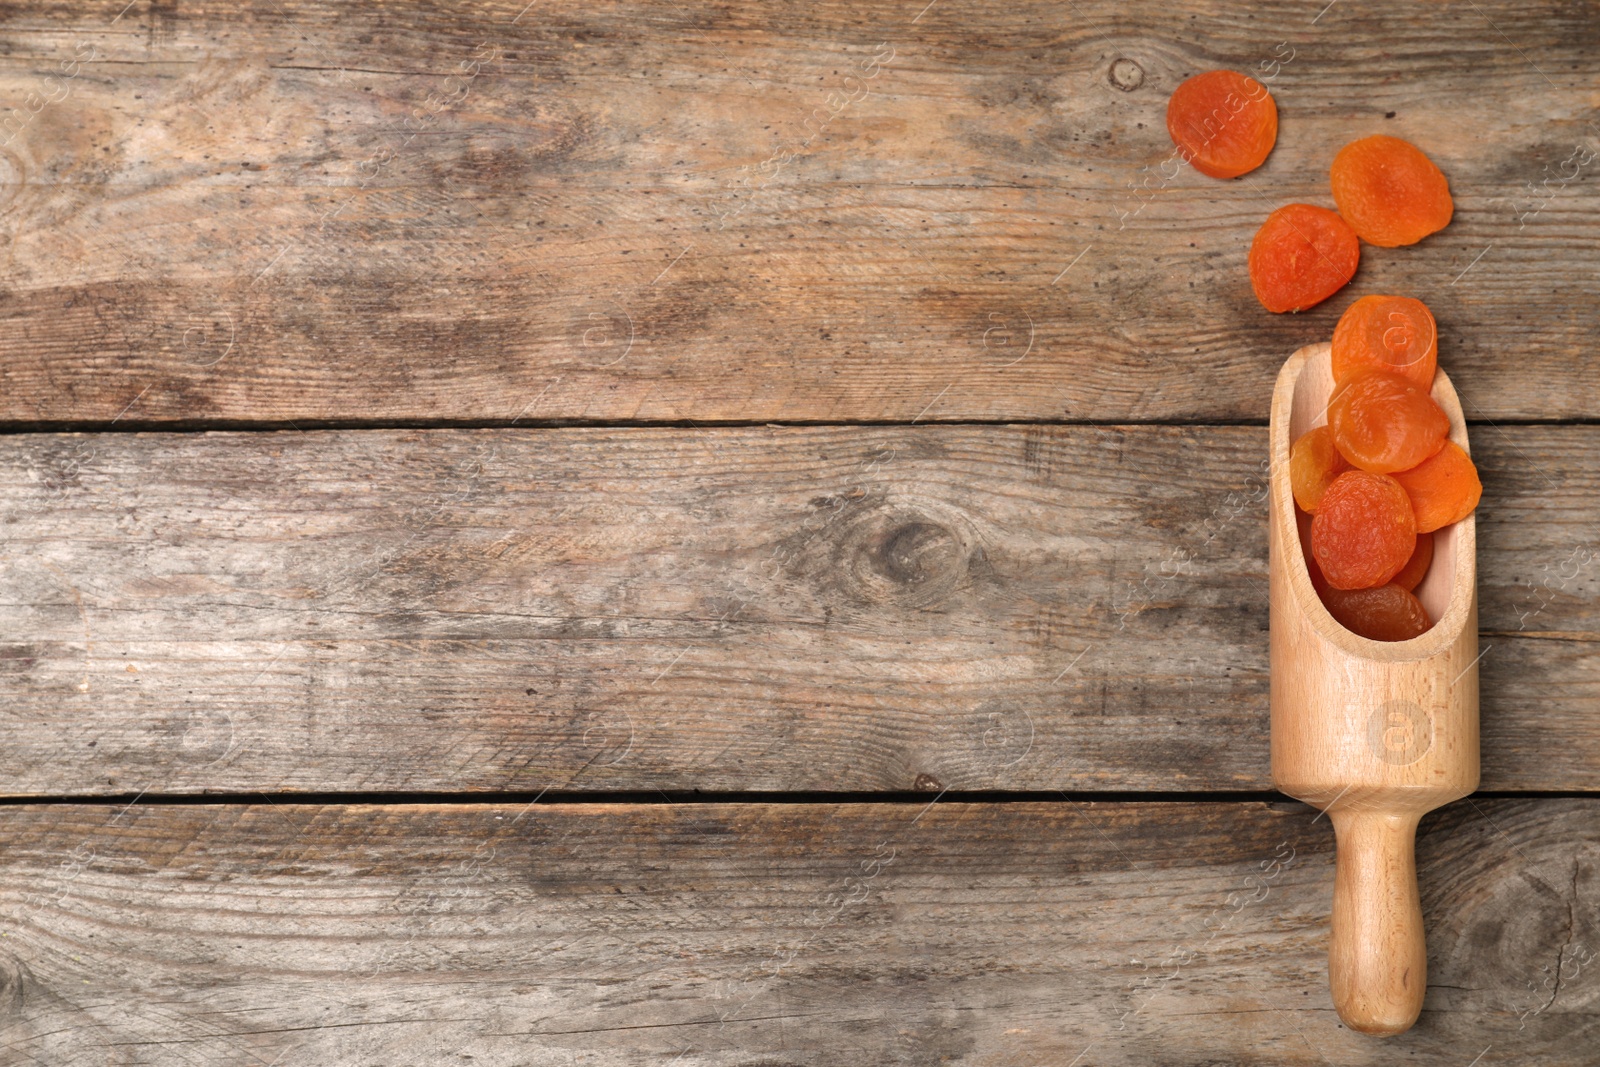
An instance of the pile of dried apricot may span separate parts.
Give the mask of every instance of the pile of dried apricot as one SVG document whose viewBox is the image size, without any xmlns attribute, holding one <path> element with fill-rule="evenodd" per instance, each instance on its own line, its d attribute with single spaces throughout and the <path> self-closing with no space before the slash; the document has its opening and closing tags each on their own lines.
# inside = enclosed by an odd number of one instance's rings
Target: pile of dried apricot
<svg viewBox="0 0 1600 1067">
<path fill-rule="evenodd" d="M 1425 579 L 1434 553 L 1434 532 L 1471 514 L 1482 493 L 1476 469 L 1464 449 L 1449 440 L 1450 420 L 1431 396 L 1438 356 L 1435 318 L 1420 300 L 1398 296 L 1365 296 L 1342 315 L 1331 339 L 1334 386 L 1325 421 L 1294 441 L 1290 458 L 1291 484 L 1310 578 L 1331 615 L 1352 632 L 1376 640 L 1397 641 L 1419 636 L 1434 624 L 1413 591 Z M 1273 210 L 1255 235 L 1247 255 L 1251 286 L 1260 303 L 1272 313 L 1303 311 L 1331 297 L 1353 278 L 1359 265 L 1361 242 L 1387 248 L 1414 244 L 1450 223 L 1454 207 L 1446 176 L 1418 147 L 1397 138 L 1377 134 L 1344 145 L 1332 162 L 1329 181 L 1337 211 L 1298 202 Z M 1183 161 L 1211 178 L 1237 178 L 1264 164 L 1279 132 L 1277 104 L 1261 82 L 1230 70 L 1198 73 L 1181 83 L 1169 99 L 1166 127 Z"/>
<path fill-rule="evenodd" d="M 1303 310 L 1328 298 L 1354 276 L 1359 257 L 1359 240 L 1382 248 L 1413 244 L 1448 225 L 1454 210 L 1446 176 L 1419 149 L 1402 139 L 1374 135 L 1348 144 L 1336 155 L 1329 175 L 1338 212 L 1297 203 L 1275 210 L 1258 231 L 1251 245 L 1248 263 L 1252 287 L 1262 305 L 1274 313 Z M 1292 226 L 1284 224 L 1287 212 L 1308 220 Z M 1365 323 L 1386 321 L 1370 308 Z"/>
<path fill-rule="evenodd" d="M 1334 332 L 1332 363 L 1336 384 L 1326 409 L 1326 423 L 1308 430 L 1292 444 L 1289 477 L 1301 524 L 1301 540 L 1311 581 L 1334 618 L 1351 631 L 1374 640 L 1395 641 L 1420 636 L 1434 624 L 1413 592 L 1426 576 L 1434 552 L 1433 533 L 1471 514 L 1483 490 L 1475 467 L 1466 451 L 1449 439 L 1450 420 L 1430 395 L 1438 357 L 1433 316 L 1420 301 L 1403 297 L 1363 297 L 1346 310 Z"/>
<path fill-rule="evenodd" d="M 1333 333 L 1333 391 L 1325 424 L 1302 434 L 1290 452 L 1290 481 L 1310 579 L 1332 617 L 1353 632 L 1377 641 L 1404 641 L 1427 632 L 1434 623 L 1414 593 L 1434 558 L 1434 532 L 1469 516 L 1484 492 L 1471 458 L 1450 439 L 1450 419 L 1431 396 L 1438 364 L 1438 329 L 1426 305 L 1410 296 L 1363 296 L 1345 311 Z M 1293 202 L 1268 215 L 1250 244 L 1250 287 L 1269 312 L 1298 312 L 1321 303 L 1348 284 L 1362 260 L 1362 241 L 1383 249 L 1412 244 L 1447 227 L 1455 208 L 1445 176 L 1414 143 L 1373 135 L 1340 148 L 1329 174 L 1337 211 Z M 1211 178 L 1237 178 L 1263 165 L 1278 139 L 1278 106 L 1264 85 L 1233 70 L 1209 70 L 1178 85 L 1166 107 L 1166 128 L 1184 161 Z"/>
<path fill-rule="evenodd" d="M 1360 240 L 1382 248 L 1413 244 L 1445 227 L 1453 216 L 1453 202 L 1445 175 L 1420 149 L 1402 139 L 1377 134 L 1349 143 L 1336 154 L 1329 174 L 1337 212 L 1308 204 L 1290 204 L 1273 211 L 1253 238 L 1247 264 L 1253 290 L 1264 307 L 1275 313 L 1302 311 L 1327 299 L 1352 279 L 1359 263 Z M 1214 70 L 1192 76 L 1180 84 L 1169 99 L 1166 127 L 1183 161 L 1211 178 L 1236 178 L 1261 166 L 1275 145 L 1278 128 L 1277 104 L 1262 83 L 1231 70 Z"/>
</svg>

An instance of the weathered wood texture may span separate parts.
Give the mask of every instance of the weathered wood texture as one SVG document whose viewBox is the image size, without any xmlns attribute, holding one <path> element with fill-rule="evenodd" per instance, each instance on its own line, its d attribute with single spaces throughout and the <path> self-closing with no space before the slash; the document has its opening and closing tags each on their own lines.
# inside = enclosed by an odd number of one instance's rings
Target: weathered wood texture
<svg viewBox="0 0 1600 1067">
<path fill-rule="evenodd" d="M 1301 804 L 1088 804 L 763 806 L 312 807 L 291 805 L 164 807 L 55 806 L 10 808 L 0 832 L 7 863 L 0 870 L 0 1037 L 9 1063 L 264 1065 L 475 1063 L 479 1065 L 661 1064 L 978 1065 L 1440 1065 L 1491 1064 L 1590 1065 L 1600 1032 L 1600 801 L 1465 801 L 1428 817 L 1418 847 L 1432 982 L 1418 1027 L 1387 1042 L 1342 1029 L 1330 1006 L 1324 959 L 1332 875 L 1331 832 Z"/>
<path fill-rule="evenodd" d="M 1326 338 L 1346 296 L 1302 316 L 1268 316 L 1250 294 L 1244 267 L 1249 237 L 1270 208 L 1294 200 L 1330 204 L 1326 168 L 1341 143 L 1379 131 L 1414 139 L 1449 173 L 1458 209 L 1452 226 L 1414 249 L 1369 249 L 1351 295 L 1398 290 L 1425 298 L 1439 315 L 1443 356 L 1475 418 L 1600 417 L 1600 390 L 1587 358 L 1597 324 L 1593 295 L 1600 222 L 1594 82 L 1600 73 L 1600 22 L 1587 5 L 1486 0 L 1434 13 L 1396 4 L 1129 5 L 1118 0 L 873 0 L 854 4 L 497 2 L 483 4 L 109 3 L 8 8 L 0 93 L 12 105 L 0 150 L 0 423 L 604 419 L 666 420 L 1262 419 L 1277 364 L 1301 344 Z M 1172 172 L 1163 116 L 1168 93 L 1187 74 L 1224 65 L 1268 79 L 1284 118 L 1278 146 L 1264 169 L 1232 183 Z"/>
<path fill-rule="evenodd" d="M 0 439 L 0 656 L 9 794 L 286 789 L 1024 789 L 1199 790 L 1268 789 L 1264 428 L 1249 427 L 917 427 L 889 428 L 602 429 L 22 436 Z M 1484 426 L 1473 444 L 1487 487 L 1479 518 L 1485 789 L 1593 789 L 1600 785 L 1600 570 L 1594 563 L 1600 427 L 1518 427 L 1514 441 Z"/>
</svg>

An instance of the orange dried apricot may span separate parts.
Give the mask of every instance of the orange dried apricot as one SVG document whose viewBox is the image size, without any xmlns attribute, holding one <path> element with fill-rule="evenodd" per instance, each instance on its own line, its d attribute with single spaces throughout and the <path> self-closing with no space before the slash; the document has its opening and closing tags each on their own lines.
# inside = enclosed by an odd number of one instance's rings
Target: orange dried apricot
<svg viewBox="0 0 1600 1067">
<path fill-rule="evenodd" d="M 1431 388 L 1437 365 L 1437 332 L 1434 317 L 1422 302 L 1411 297 L 1370 295 L 1359 298 L 1344 312 L 1335 328 L 1332 340 L 1332 372 L 1336 381 L 1341 381 L 1360 369 L 1381 369 L 1407 377 L 1426 390 Z"/>
<path fill-rule="evenodd" d="M 1351 466 L 1337 450 L 1329 426 L 1323 425 L 1309 430 L 1293 443 L 1290 455 L 1290 477 L 1293 496 L 1300 508 L 1307 512 L 1314 512 L 1327 488 L 1338 475 Z"/>
<path fill-rule="evenodd" d="M 1447 178 L 1422 151 L 1405 140 L 1377 134 L 1349 143 L 1337 153 L 1331 168 L 1332 193 L 1339 210 L 1361 239 L 1379 247 L 1394 247 L 1413 244 L 1449 224 L 1454 211 Z"/>
<path fill-rule="evenodd" d="M 1439 451 L 1413 468 L 1397 472 L 1393 475 L 1411 499 L 1419 533 L 1433 531 L 1460 520 L 1472 512 L 1481 498 L 1482 486 L 1474 464 L 1466 452 L 1453 442 L 1447 440 Z"/>
<path fill-rule="evenodd" d="M 1413 554 L 1399 573 L 1392 579 L 1391 583 L 1409 591 L 1415 589 L 1426 574 L 1434 555 L 1434 538 L 1432 532 L 1423 532 L 1419 530 Z"/>
<path fill-rule="evenodd" d="M 1368 589 L 1348 590 L 1331 589 L 1324 598 L 1324 603 L 1331 615 L 1348 630 L 1368 639 L 1382 641 L 1399 641 L 1411 639 L 1428 631 L 1432 624 L 1419 600 L 1409 591 L 1396 584 L 1388 584 Z"/>
<path fill-rule="evenodd" d="M 1359 241 L 1354 230 L 1333 211 L 1305 204 L 1289 204 L 1271 213 L 1253 238 L 1247 261 L 1253 290 L 1264 307 L 1275 313 L 1304 310 L 1330 297 L 1353 278 L 1359 262 Z"/>
<path fill-rule="evenodd" d="M 1334 589 L 1363 589 L 1387 584 L 1401 571 L 1415 550 L 1416 528 L 1410 501 L 1401 485 L 1388 475 L 1355 470 L 1340 474 L 1326 492 L 1312 520 L 1312 551 L 1325 579 Z"/>
<path fill-rule="evenodd" d="M 1409 379 L 1385 371 L 1365 370 L 1355 373 L 1337 388 L 1328 404 L 1327 417 L 1338 451 L 1354 466 L 1373 473 L 1390 473 L 1411 469 L 1440 450 L 1450 429 L 1448 418 L 1431 396 Z"/>
<path fill-rule="evenodd" d="M 1238 177 L 1262 165 L 1274 145 L 1278 126 L 1276 104 L 1262 83 L 1231 70 L 1215 70 L 1192 76 L 1179 85 L 1169 100 L 1166 119 L 1169 134 L 1185 160 L 1206 176 L 1224 179 Z"/>
</svg>

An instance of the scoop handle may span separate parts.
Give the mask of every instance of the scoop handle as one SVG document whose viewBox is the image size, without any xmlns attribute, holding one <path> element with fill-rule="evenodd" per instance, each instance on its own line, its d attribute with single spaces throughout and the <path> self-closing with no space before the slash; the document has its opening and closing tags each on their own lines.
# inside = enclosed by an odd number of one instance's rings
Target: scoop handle
<svg viewBox="0 0 1600 1067">
<path fill-rule="evenodd" d="M 1419 1017 L 1426 989 L 1426 944 L 1416 876 L 1414 850 L 1419 814 L 1387 814 L 1370 811 L 1329 812 L 1336 836 L 1337 855 L 1329 963 L 1329 977 L 1333 1001 L 1340 1018 L 1353 1029 L 1366 1034 L 1391 1036 L 1407 1030 Z"/>
</svg>

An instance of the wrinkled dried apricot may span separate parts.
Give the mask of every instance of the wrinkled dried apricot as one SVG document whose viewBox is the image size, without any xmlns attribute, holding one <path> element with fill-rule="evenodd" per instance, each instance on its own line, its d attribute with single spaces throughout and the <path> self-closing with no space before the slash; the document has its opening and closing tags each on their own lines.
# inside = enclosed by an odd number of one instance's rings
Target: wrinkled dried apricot
<svg viewBox="0 0 1600 1067">
<path fill-rule="evenodd" d="M 1330 589 L 1324 597 L 1324 603 L 1331 615 L 1344 627 L 1360 636 L 1379 641 L 1399 641 L 1411 639 L 1428 631 L 1432 624 L 1419 600 L 1409 591 L 1396 584 L 1387 584 L 1373 588 L 1354 590 Z"/>
<path fill-rule="evenodd" d="M 1432 532 L 1419 532 L 1416 541 L 1416 546 L 1412 555 L 1402 569 L 1392 580 L 1393 584 L 1409 591 L 1414 590 L 1426 574 L 1434 555 L 1434 538 Z"/>
<path fill-rule="evenodd" d="M 1449 418 L 1427 392 L 1405 377 L 1375 369 L 1357 372 L 1338 387 L 1328 404 L 1327 417 L 1337 449 L 1352 465 L 1366 471 L 1382 474 L 1411 469 L 1440 450 L 1450 429 Z"/>
<path fill-rule="evenodd" d="M 1292 446 L 1290 456 L 1290 476 L 1293 495 L 1300 508 L 1309 513 L 1314 512 L 1327 488 L 1338 475 L 1351 466 L 1337 450 L 1329 426 L 1323 425 L 1306 432 Z"/>
<path fill-rule="evenodd" d="M 1433 531 L 1460 520 L 1472 512 L 1481 498 L 1482 486 L 1474 464 L 1466 452 L 1448 439 L 1439 451 L 1413 468 L 1397 472 L 1393 475 L 1411 499 L 1419 533 Z"/>
<path fill-rule="evenodd" d="M 1447 178 L 1422 151 L 1405 140 L 1377 134 L 1349 143 L 1337 153 L 1331 168 L 1332 192 L 1339 211 L 1362 240 L 1379 247 L 1394 247 L 1413 244 L 1449 224 L 1454 211 Z"/>
<path fill-rule="evenodd" d="M 1340 474 L 1326 492 L 1312 520 L 1312 551 L 1325 579 L 1333 588 L 1346 590 L 1368 588 L 1387 584 L 1400 572 L 1415 550 L 1416 528 L 1410 501 L 1401 485 L 1388 475 L 1355 470 Z"/>
<path fill-rule="evenodd" d="M 1332 340 L 1332 372 L 1336 381 L 1341 381 L 1360 369 L 1380 369 L 1405 376 L 1426 390 L 1431 388 L 1437 365 L 1437 332 L 1434 317 L 1421 301 L 1408 296 L 1362 296 L 1344 312 L 1335 328 Z"/>
<path fill-rule="evenodd" d="M 1192 76 L 1179 85 L 1169 100 L 1166 119 L 1168 132 L 1185 160 L 1206 176 L 1225 179 L 1240 176 L 1262 165 L 1274 145 L 1277 131 L 1277 108 L 1271 95 L 1260 82 L 1230 70 L 1215 70 Z"/>
<path fill-rule="evenodd" d="M 1350 226 L 1333 211 L 1305 204 L 1289 204 L 1272 212 L 1255 235 L 1248 256 L 1248 267 L 1253 290 L 1264 307 L 1275 313 L 1304 310 L 1330 297 L 1353 278 L 1359 262 L 1359 240 Z"/>
</svg>

